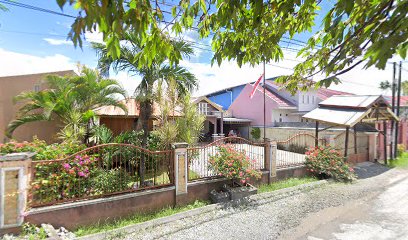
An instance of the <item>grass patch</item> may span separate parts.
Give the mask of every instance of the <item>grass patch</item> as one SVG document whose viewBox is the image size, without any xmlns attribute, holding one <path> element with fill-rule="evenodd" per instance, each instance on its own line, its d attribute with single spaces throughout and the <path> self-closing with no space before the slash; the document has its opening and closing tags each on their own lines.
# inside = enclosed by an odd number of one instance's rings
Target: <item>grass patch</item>
<svg viewBox="0 0 408 240">
<path fill-rule="evenodd" d="M 295 186 L 312 182 L 318 181 L 318 179 L 311 177 L 304 177 L 302 178 L 291 178 L 275 182 L 268 184 L 261 185 L 258 189 L 258 193 L 269 192 L 285 188 L 287 188 Z"/>
<path fill-rule="evenodd" d="M 81 227 L 74 231 L 74 233 L 77 237 L 111 230 L 139 223 L 167 216 L 197 208 L 202 207 L 209 204 L 208 202 L 204 201 L 198 201 L 198 200 L 193 203 L 185 206 L 173 208 L 169 207 L 153 213 L 145 214 L 136 214 L 132 216 L 124 218 L 119 219 L 111 222 L 107 222 L 99 223 L 93 225 Z"/>
<path fill-rule="evenodd" d="M 408 168 L 408 152 L 403 152 L 401 156 L 394 160 L 389 160 L 388 162 L 388 166 L 390 167 L 407 168 Z"/>
</svg>

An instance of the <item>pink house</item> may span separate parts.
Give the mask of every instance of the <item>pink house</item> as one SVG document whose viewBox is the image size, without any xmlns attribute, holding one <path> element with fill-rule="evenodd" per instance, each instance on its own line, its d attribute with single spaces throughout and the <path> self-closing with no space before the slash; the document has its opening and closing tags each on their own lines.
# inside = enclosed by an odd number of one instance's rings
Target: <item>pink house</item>
<svg viewBox="0 0 408 240">
<path fill-rule="evenodd" d="M 252 120 L 251 125 L 263 125 L 263 110 L 264 112 L 263 103 L 264 99 L 262 86 L 258 86 L 254 95 L 252 99 L 249 97 L 253 87 L 251 84 L 246 84 L 246 85 L 240 94 L 230 106 L 229 110 L 234 117 L 239 118 L 244 118 Z M 277 118 L 284 119 L 293 117 L 288 115 L 290 110 L 294 111 L 298 108 L 292 103 L 280 96 L 275 94 L 268 90 L 266 90 L 266 100 L 265 98 L 266 106 L 266 124 L 271 125 Z M 300 117 L 295 117 L 296 119 L 300 121 Z M 281 110 L 278 112 L 275 110 Z"/>
</svg>

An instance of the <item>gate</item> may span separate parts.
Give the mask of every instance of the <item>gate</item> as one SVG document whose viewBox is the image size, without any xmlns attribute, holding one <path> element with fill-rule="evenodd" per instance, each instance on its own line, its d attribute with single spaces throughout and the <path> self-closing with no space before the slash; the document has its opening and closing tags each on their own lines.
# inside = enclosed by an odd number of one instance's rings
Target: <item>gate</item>
<svg viewBox="0 0 408 240">
<path fill-rule="evenodd" d="M 210 168 L 209 159 L 213 156 L 218 152 L 218 147 L 224 144 L 228 144 L 234 148 L 235 150 L 244 152 L 250 159 L 254 160 L 251 167 L 257 170 L 261 170 L 265 168 L 265 143 L 256 143 L 240 137 L 224 137 L 226 138 L 219 139 L 209 144 L 202 147 L 196 147 L 188 148 L 187 151 L 189 161 L 188 174 L 188 180 L 191 181 L 218 177 Z"/>
</svg>

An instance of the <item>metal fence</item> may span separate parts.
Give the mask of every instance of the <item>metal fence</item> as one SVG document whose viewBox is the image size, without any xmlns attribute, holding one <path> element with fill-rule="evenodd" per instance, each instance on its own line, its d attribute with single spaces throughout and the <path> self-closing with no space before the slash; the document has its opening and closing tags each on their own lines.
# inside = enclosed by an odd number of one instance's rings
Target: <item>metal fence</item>
<svg viewBox="0 0 408 240">
<path fill-rule="evenodd" d="M 308 149 L 315 146 L 315 142 L 316 138 L 315 136 L 309 133 L 299 133 L 292 136 L 285 140 L 277 141 L 277 154 L 276 159 L 277 163 L 276 164 L 277 168 L 282 168 L 303 165 L 306 160 L 306 156 L 305 154 Z M 323 138 L 318 140 L 319 145 L 327 143 Z"/>
<path fill-rule="evenodd" d="M 173 178 L 173 151 L 152 151 L 130 144 L 119 144 L 113 143 L 94 146 L 81 151 L 64 159 L 37 161 L 32 162 L 32 178 L 29 198 L 31 207 L 35 207 L 94 198 L 104 197 L 105 196 L 167 186 L 174 184 Z"/>
<path fill-rule="evenodd" d="M 213 156 L 219 151 L 219 147 L 224 144 L 228 144 L 236 150 L 240 152 L 244 152 L 251 160 L 251 168 L 261 170 L 265 168 L 265 160 L 264 151 L 265 143 L 262 142 L 258 143 L 252 142 L 246 139 L 238 137 L 226 137 L 215 141 L 207 145 L 200 147 L 196 147 L 188 148 L 187 151 L 189 161 L 188 176 L 188 180 L 191 181 L 217 177 L 217 174 L 211 170 L 209 160 Z"/>
</svg>

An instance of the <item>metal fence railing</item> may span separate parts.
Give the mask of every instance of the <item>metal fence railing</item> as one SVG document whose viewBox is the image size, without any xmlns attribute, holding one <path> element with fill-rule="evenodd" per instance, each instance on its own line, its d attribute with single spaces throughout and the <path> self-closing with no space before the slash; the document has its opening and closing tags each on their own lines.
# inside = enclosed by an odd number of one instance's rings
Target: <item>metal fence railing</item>
<svg viewBox="0 0 408 240">
<path fill-rule="evenodd" d="M 173 150 L 161 151 L 152 151 L 130 144 L 120 144 L 112 143 L 90 147 L 64 159 L 36 161 L 32 161 L 32 173 L 31 186 L 29 198 L 29 206 L 35 207 L 94 198 L 104 197 L 105 196 L 173 185 Z"/>
<path fill-rule="evenodd" d="M 276 159 L 277 163 L 276 164 L 277 168 L 283 168 L 302 165 L 306 162 L 306 156 L 305 154 L 308 149 L 315 146 L 315 142 L 316 138 L 315 136 L 309 133 L 299 133 L 292 136 L 285 140 L 277 141 L 277 154 Z M 325 139 L 319 139 L 318 142 L 319 145 L 324 144 L 325 146 L 326 142 Z"/>
<path fill-rule="evenodd" d="M 219 147 L 224 144 L 228 144 L 238 151 L 243 152 L 250 158 L 251 162 L 251 168 L 261 170 L 265 168 L 265 159 L 264 152 L 265 142 L 258 143 L 252 142 L 246 139 L 238 137 L 226 137 L 215 141 L 207 145 L 199 147 L 192 147 L 187 149 L 187 152 L 189 161 L 188 176 L 188 180 L 191 181 L 217 177 L 217 174 L 211 170 L 209 161 L 211 157 L 215 155 L 218 151 Z"/>
</svg>

